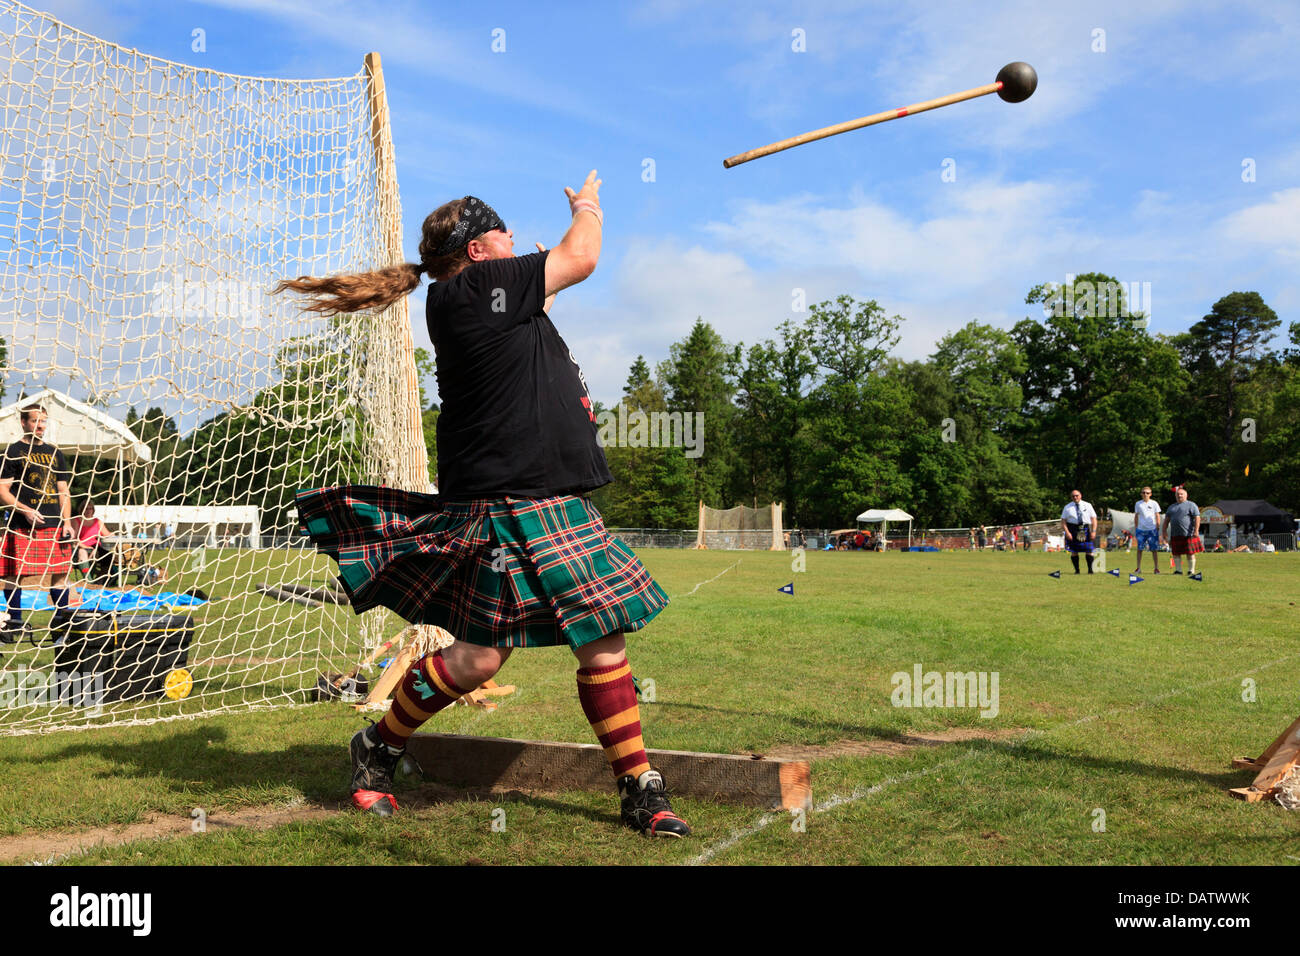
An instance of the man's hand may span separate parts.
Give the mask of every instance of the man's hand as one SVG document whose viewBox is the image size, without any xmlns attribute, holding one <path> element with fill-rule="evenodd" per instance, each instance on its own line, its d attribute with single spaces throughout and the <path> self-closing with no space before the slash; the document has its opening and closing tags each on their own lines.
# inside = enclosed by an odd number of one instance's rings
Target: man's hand
<svg viewBox="0 0 1300 956">
<path fill-rule="evenodd" d="M 565 193 L 569 200 L 571 211 L 575 202 L 581 200 L 588 200 L 599 206 L 599 200 L 598 193 L 602 180 L 597 178 L 597 171 L 593 169 L 588 175 L 581 189 L 575 193 L 573 189 L 565 186 Z"/>
<path fill-rule="evenodd" d="M 36 509 L 29 506 L 19 505 L 17 509 L 19 513 L 23 515 L 33 527 L 40 527 L 45 525 L 45 517 Z"/>
<path fill-rule="evenodd" d="M 584 280 L 595 271 L 601 249 L 602 227 L 599 215 L 580 215 L 583 210 L 599 212 L 598 192 L 601 182 L 595 170 L 591 170 L 580 190 L 576 192 L 571 187 L 563 187 L 569 201 L 572 221 L 564 236 L 556 247 L 550 251 L 545 264 L 545 293 L 547 297 Z M 580 209 L 573 208 L 580 203 L 584 204 Z"/>
</svg>

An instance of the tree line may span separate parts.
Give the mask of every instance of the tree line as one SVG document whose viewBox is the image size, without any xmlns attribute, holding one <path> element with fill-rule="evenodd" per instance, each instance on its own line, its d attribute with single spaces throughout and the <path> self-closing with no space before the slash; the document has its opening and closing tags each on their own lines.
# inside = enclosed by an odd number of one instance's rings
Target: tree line
<svg viewBox="0 0 1300 956">
<path fill-rule="evenodd" d="M 771 337 L 753 345 L 729 344 L 703 319 L 652 369 L 642 356 L 630 368 L 621 402 L 632 412 L 705 413 L 704 454 L 691 459 L 678 448 L 613 443 L 605 449 L 616 482 L 593 496 L 611 527 L 693 528 L 699 499 L 715 508 L 783 501 L 786 526 L 842 527 L 866 508 L 902 508 L 930 528 L 1006 523 L 1056 515 L 1075 486 L 1097 505 L 1128 509 L 1147 483 L 1167 500 L 1171 484 L 1184 484 L 1204 505 L 1220 498 L 1265 498 L 1285 510 L 1300 512 L 1300 322 L 1288 326 L 1290 348 L 1271 347 L 1282 322 L 1257 292 L 1225 294 L 1185 334 L 1151 335 L 1145 313 L 1130 310 L 1125 286 L 1106 275 L 1087 272 L 1066 285 L 1042 284 L 1029 291 L 1025 303 L 1042 307 L 1042 318 L 1027 317 L 1008 331 L 975 320 L 944 337 L 925 361 L 905 361 L 893 354 L 904 318 L 847 295 L 812 306 L 803 321 L 785 320 Z"/>
</svg>

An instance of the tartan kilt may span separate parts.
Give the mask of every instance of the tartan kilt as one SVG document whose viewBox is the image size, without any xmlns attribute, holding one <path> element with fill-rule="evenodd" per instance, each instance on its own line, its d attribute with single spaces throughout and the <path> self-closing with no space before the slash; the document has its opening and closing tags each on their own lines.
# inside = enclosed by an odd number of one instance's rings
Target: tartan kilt
<svg viewBox="0 0 1300 956">
<path fill-rule="evenodd" d="M 1174 535 L 1170 537 L 1170 551 L 1174 556 L 1191 555 L 1203 553 L 1204 548 L 1199 535 L 1184 536 Z"/>
<path fill-rule="evenodd" d="M 1070 525 L 1071 536 L 1065 539 L 1066 552 L 1090 554 L 1095 551 L 1095 544 L 1091 535 L 1089 526 L 1080 526 Z M 1086 540 L 1079 540 L 1081 535 L 1088 534 Z"/>
<path fill-rule="evenodd" d="M 439 625 L 461 640 L 485 646 L 516 647 L 567 645 L 576 648 L 615 632 L 639 630 L 667 605 L 668 599 L 632 552 L 606 530 L 600 515 L 588 499 L 568 495 L 536 499 L 509 497 L 446 503 L 437 496 L 370 486 L 350 485 L 303 491 L 296 496 L 300 524 L 320 551 L 336 559 L 340 581 L 357 613 L 383 606 L 413 623 Z"/>
<path fill-rule="evenodd" d="M 9 578 L 67 574 L 71 568 L 72 546 L 70 542 L 59 542 L 60 526 L 23 530 L 19 530 L 11 527 L 4 532 L 3 543 L 0 547 L 0 577 Z"/>
</svg>

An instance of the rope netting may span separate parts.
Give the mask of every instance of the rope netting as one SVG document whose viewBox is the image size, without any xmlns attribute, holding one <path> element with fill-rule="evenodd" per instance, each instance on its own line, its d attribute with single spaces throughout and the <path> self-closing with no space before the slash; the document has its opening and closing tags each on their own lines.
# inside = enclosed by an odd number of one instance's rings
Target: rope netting
<svg viewBox="0 0 1300 956">
<path fill-rule="evenodd" d="M 727 509 L 715 509 L 701 503 L 696 547 L 718 550 L 762 550 L 781 549 L 782 531 L 778 506 L 773 505 L 757 508 L 741 505 Z"/>
<path fill-rule="evenodd" d="M 0 674 L 0 734 L 152 720 L 302 703 L 321 671 L 344 671 L 403 624 L 381 611 L 360 618 L 327 598 L 334 564 L 301 544 L 292 497 L 300 489 L 359 480 L 425 491 L 429 486 L 406 302 L 379 314 L 324 318 L 302 314 L 294 297 L 269 294 L 279 278 L 363 270 L 401 261 L 401 220 L 386 102 L 376 55 L 351 78 L 299 81 L 233 76 L 150 57 L 91 36 L 17 3 L 0 0 L 0 406 L 0 432 L 17 501 L 59 509 L 58 481 L 68 481 L 73 516 L 92 503 L 99 521 L 76 526 L 86 545 L 60 596 L 54 559 L 29 551 L 23 565 L 22 610 L 12 606 Z M 19 410 L 36 403 L 44 409 L 45 441 L 61 453 L 66 472 L 25 438 Z M 22 529 L 11 506 L 4 509 L 5 536 Z M 49 608 L 50 601 L 78 605 L 76 617 Z M 284 585 L 297 587 L 303 600 L 285 599 Z"/>
</svg>

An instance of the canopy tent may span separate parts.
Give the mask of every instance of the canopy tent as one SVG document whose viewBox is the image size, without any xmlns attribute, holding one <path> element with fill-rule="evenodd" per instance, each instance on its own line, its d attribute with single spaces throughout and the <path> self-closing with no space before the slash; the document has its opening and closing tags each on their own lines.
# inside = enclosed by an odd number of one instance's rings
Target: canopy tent
<svg viewBox="0 0 1300 956">
<path fill-rule="evenodd" d="M 23 436 L 20 417 L 21 409 L 33 405 L 39 405 L 46 409 L 47 419 L 44 440 L 59 449 L 71 461 L 75 456 L 88 455 L 116 461 L 120 489 L 126 489 L 125 470 L 129 467 L 151 464 L 152 452 L 126 425 L 112 418 L 104 412 L 54 389 L 46 389 L 0 408 L 0 440 L 5 447 Z"/>
<path fill-rule="evenodd" d="M 908 547 L 911 547 L 913 516 L 899 509 L 887 509 L 883 510 L 873 509 L 864 512 L 857 516 L 857 521 L 863 523 L 878 523 L 882 524 L 881 535 L 886 535 L 888 531 L 888 523 L 892 521 L 899 522 L 904 521 L 908 522 Z"/>
<path fill-rule="evenodd" d="M 1259 525 L 1259 532 L 1265 534 L 1285 534 L 1294 532 L 1294 522 L 1292 516 L 1264 500 L 1254 499 L 1216 501 L 1212 507 L 1217 509 L 1223 515 L 1232 519 L 1232 523 L 1239 527 L 1243 525 Z"/>
</svg>

